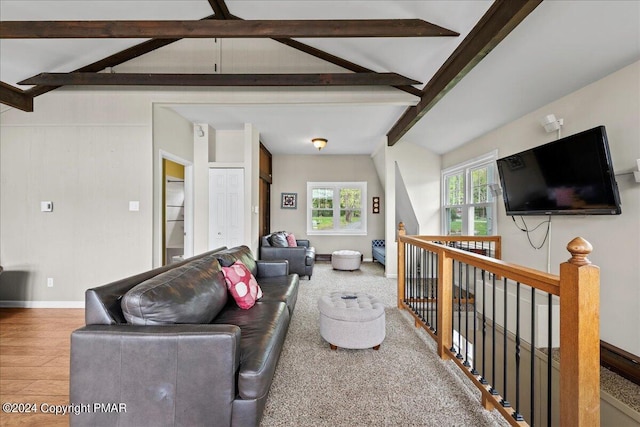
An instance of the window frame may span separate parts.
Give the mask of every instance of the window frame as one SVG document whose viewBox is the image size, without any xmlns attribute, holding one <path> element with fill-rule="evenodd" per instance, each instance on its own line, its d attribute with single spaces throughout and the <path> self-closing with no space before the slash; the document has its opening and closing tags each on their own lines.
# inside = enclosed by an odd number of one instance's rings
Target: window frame
<svg viewBox="0 0 640 427">
<path fill-rule="evenodd" d="M 307 231 L 307 235 L 337 235 L 364 236 L 368 235 L 367 222 L 368 213 L 367 208 L 367 181 L 358 181 L 356 182 L 307 182 L 307 201 L 306 205 L 307 210 L 306 214 L 307 218 L 306 223 Z M 360 207 L 361 213 L 361 227 L 357 229 L 341 229 L 336 227 L 334 222 L 334 228 L 327 230 L 313 230 L 313 202 L 312 191 L 317 188 L 332 188 L 334 192 L 334 196 L 340 194 L 340 189 L 349 188 L 358 188 L 361 192 L 361 202 Z M 340 218 L 340 202 L 336 203 L 334 198 L 333 208 L 333 218 Z"/>
<path fill-rule="evenodd" d="M 450 223 L 447 217 L 449 209 L 461 208 L 461 235 L 465 235 L 474 236 L 474 229 L 473 212 L 475 208 L 491 208 L 492 215 L 490 224 L 491 232 L 486 235 L 497 235 L 498 231 L 497 226 L 497 212 L 498 206 L 497 201 L 500 197 L 490 193 L 488 202 L 473 203 L 473 190 L 471 182 L 471 173 L 475 170 L 489 166 L 489 172 L 491 176 L 487 175 L 487 190 L 491 192 L 490 185 L 499 183 L 497 171 L 497 165 L 498 151 L 494 150 L 490 152 L 472 159 L 452 166 L 442 170 L 441 175 L 441 230 L 444 235 L 450 235 Z M 461 173 L 463 181 L 463 199 L 461 204 L 449 204 L 449 195 L 447 182 L 448 178 Z"/>
</svg>

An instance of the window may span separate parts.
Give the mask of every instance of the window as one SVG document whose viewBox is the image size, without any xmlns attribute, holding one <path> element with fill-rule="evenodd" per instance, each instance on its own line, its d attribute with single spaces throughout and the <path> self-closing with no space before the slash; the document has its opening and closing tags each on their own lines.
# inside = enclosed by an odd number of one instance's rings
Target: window
<svg viewBox="0 0 640 427">
<path fill-rule="evenodd" d="M 442 172 L 443 193 L 443 231 L 445 235 L 493 235 L 497 232 L 495 219 L 496 207 L 496 200 L 491 190 L 491 185 L 496 183 L 496 165 L 497 151 L 470 161 L 447 169 Z"/>
<path fill-rule="evenodd" d="M 367 215 L 366 206 L 366 182 L 307 182 L 307 234 L 313 235 L 323 234 L 366 235 L 367 231 L 366 219 Z"/>
</svg>

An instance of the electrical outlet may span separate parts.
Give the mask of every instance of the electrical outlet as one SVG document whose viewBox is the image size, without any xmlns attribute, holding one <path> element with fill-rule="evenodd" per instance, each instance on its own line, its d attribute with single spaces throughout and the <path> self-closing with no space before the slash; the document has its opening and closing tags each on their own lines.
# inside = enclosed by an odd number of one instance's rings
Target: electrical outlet
<svg viewBox="0 0 640 427">
<path fill-rule="evenodd" d="M 52 287 L 54 286 L 54 279 L 52 278 L 47 278 L 47 287 L 51 288 Z"/>
</svg>

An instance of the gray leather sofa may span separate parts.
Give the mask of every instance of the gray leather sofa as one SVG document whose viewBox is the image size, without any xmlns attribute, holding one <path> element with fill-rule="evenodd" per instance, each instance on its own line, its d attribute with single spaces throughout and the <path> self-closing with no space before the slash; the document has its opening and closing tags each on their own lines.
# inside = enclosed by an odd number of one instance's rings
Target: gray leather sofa
<svg viewBox="0 0 640 427">
<path fill-rule="evenodd" d="M 292 247 L 286 246 L 286 239 L 284 244 L 279 246 L 274 240 L 273 235 L 277 236 L 280 232 L 262 236 L 260 244 L 260 259 L 265 260 L 287 260 L 289 264 L 290 273 L 296 273 L 301 277 L 306 275 L 310 279 L 313 273 L 313 269 L 315 262 L 315 248 L 310 245 L 310 241 L 306 239 L 296 239 L 297 247 Z"/>
<path fill-rule="evenodd" d="M 86 291 L 86 326 L 73 332 L 71 338 L 70 401 L 75 404 L 90 404 L 88 409 L 71 415 L 70 422 L 73 426 L 95 425 L 112 426 L 172 425 L 179 426 L 258 426 L 297 298 L 299 279 L 298 274 L 289 274 L 287 262 L 255 261 L 248 247 L 215 250 L 181 262 L 152 270 Z M 227 291 L 221 266 L 229 266 L 239 258 L 254 275 L 263 291 L 263 297 L 249 310 L 240 309 Z M 119 404 L 117 411 L 94 410 L 94 404 Z"/>
</svg>

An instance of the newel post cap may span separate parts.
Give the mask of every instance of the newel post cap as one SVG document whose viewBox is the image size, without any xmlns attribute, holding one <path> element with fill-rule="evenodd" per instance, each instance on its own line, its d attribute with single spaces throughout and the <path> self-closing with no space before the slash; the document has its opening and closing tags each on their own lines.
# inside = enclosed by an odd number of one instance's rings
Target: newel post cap
<svg viewBox="0 0 640 427">
<path fill-rule="evenodd" d="M 571 253 L 572 257 L 568 261 L 569 263 L 580 266 L 585 265 L 591 264 L 591 261 L 586 257 L 591 253 L 593 249 L 592 245 L 586 240 L 581 237 L 576 237 L 567 244 L 567 250 Z"/>
</svg>

